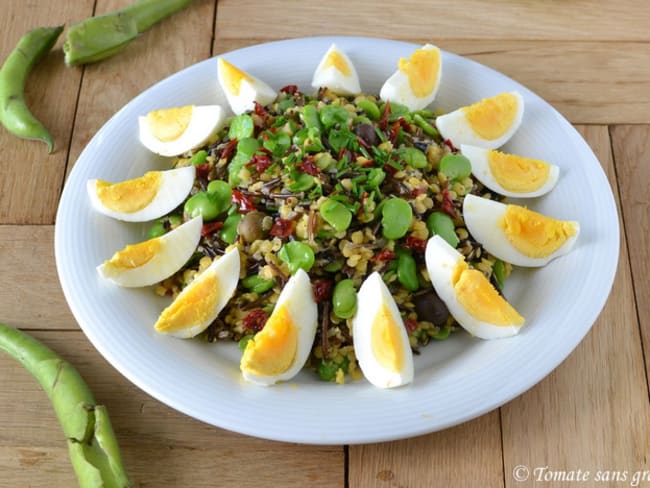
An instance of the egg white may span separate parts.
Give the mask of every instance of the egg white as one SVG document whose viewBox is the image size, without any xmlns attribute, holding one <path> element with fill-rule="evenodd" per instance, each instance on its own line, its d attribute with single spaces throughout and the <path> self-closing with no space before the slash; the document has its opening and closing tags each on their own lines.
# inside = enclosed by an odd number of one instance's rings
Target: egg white
<svg viewBox="0 0 650 488">
<path fill-rule="evenodd" d="M 297 351 L 293 362 L 287 370 L 277 375 L 262 375 L 242 369 L 243 378 L 253 383 L 264 386 L 269 386 L 281 381 L 287 381 L 293 378 L 304 366 L 311 352 L 315 337 L 318 324 L 318 314 L 317 305 L 313 297 L 312 287 L 308 274 L 300 268 L 287 282 L 277 300 L 275 308 L 285 307 L 293 323 L 298 329 Z"/>
<path fill-rule="evenodd" d="M 332 44 L 318 65 L 314 73 L 312 81 L 312 87 L 317 89 L 321 87 L 328 87 L 332 92 L 343 95 L 352 95 L 360 93 L 361 89 L 357 72 L 349 57 L 334 44 Z M 348 66 L 351 73 L 347 76 L 334 66 L 323 68 L 331 53 L 337 52 Z"/>
<path fill-rule="evenodd" d="M 224 127 L 226 119 L 223 109 L 218 105 L 207 105 L 205 106 L 194 106 L 192 110 L 191 120 L 184 132 L 177 139 L 170 141 L 162 141 L 155 137 L 152 132 L 146 116 L 141 116 L 138 118 L 139 128 L 139 136 L 141 143 L 151 151 L 162 156 L 169 157 L 178 156 L 198 147 L 204 144 L 215 134 Z"/>
<path fill-rule="evenodd" d="M 208 311 L 207 315 L 190 326 L 180 330 L 167 332 L 156 329 L 158 332 L 184 339 L 193 337 L 204 331 L 215 319 L 231 298 L 237 286 L 239 280 L 240 266 L 240 257 L 238 248 L 234 247 L 219 258 L 215 258 L 210 265 L 197 277 L 192 281 L 179 293 L 170 306 L 170 307 L 177 303 L 182 303 L 191 292 L 211 275 L 217 277 L 219 285 L 217 300 L 212 310 Z"/>
<path fill-rule="evenodd" d="M 432 91 L 424 97 L 418 97 L 413 91 L 411 87 L 408 75 L 398 68 L 385 82 L 380 90 L 380 98 L 385 101 L 395 102 L 407 106 L 411 111 L 423 109 L 428 106 L 436 97 L 440 84 L 440 80 L 442 73 L 442 59 L 439 48 L 430 44 L 426 44 L 419 49 L 428 50 L 437 50 L 440 57 L 439 69 L 436 74 L 436 83 Z"/>
<path fill-rule="evenodd" d="M 512 336 L 520 331 L 522 325 L 496 325 L 477 319 L 468 312 L 457 299 L 453 280 L 454 272 L 459 262 L 464 260 L 463 256 L 437 234 L 428 240 L 425 255 L 426 265 L 433 287 L 440 298 L 445 304 L 450 313 L 459 324 L 472 335 L 484 339 L 494 339 Z"/>
<path fill-rule="evenodd" d="M 489 149 L 497 149 L 508 141 L 514 134 L 520 126 L 523 118 L 524 110 L 524 101 L 522 96 L 517 91 L 509 92 L 516 97 L 518 110 L 516 114 L 515 119 L 510 127 L 504 134 L 497 138 L 491 140 L 482 138 L 479 134 L 476 133 L 469 123 L 462 107 L 446 114 L 436 117 L 436 126 L 444 140 L 450 140 L 457 148 L 462 144 L 466 144 Z"/>
<path fill-rule="evenodd" d="M 414 375 L 413 356 L 407 332 L 395 301 L 379 273 L 373 272 L 363 283 L 359 290 L 357 297 L 357 310 L 352 322 L 353 341 L 355 353 L 361 370 L 367 380 L 375 386 L 382 388 L 390 388 L 412 383 Z M 404 361 L 401 371 L 391 371 L 384 368 L 375 356 L 372 346 L 372 332 L 373 322 L 382 305 L 386 306 L 400 331 Z"/>
<path fill-rule="evenodd" d="M 97 195 L 97 179 L 87 180 L 87 191 L 93 208 L 103 214 L 121 221 L 136 222 L 144 222 L 156 219 L 169 213 L 181 204 L 190 192 L 193 186 L 196 171 L 193 165 L 170 170 L 160 171 L 161 181 L 157 192 L 153 199 L 142 209 L 132 212 L 120 212 L 106 207 Z"/>
<path fill-rule="evenodd" d="M 202 218 L 200 216 L 188 221 L 169 232 L 155 239 L 161 242 L 160 250 L 148 261 L 139 267 L 125 268 L 113 266 L 107 261 L 97 267 L 99 274 L 103 277 L 122 287 L 142 287 L 152 285 L 166 279 L 180 269 L 193 254 L 200 240 L 202 224 Z"/>
<path fill-rule="evenodd" d="M 580 227 L 578 222 L 572 221 L 576 231 L 575 235 L 569 237 L 561 247 L 547 257 L 539 258 L 534 258 L 524 255 L 511 244 L 500 227 L 499 223 L 503 217 L 507 208 L 507 204 L 469 194 L 465 196 L 463 204 L 463 214 L 467 230 L 489 253 L 498 258 L 514 265 L 525 267 L 540 267 L 545 265 L 553 259 L 568 253 L 574 246 L 579 234 Z"/>
<path fill-rule="evenodd" d="M 512 197 L 527 198 L 539 197 L 551 191 L 555 186 L 559 178 L 559 166 L 551 164 L 548 177 L 544 184 L 536 190 L 531 192 L 516 192 L 505 189 L 494 177 L 491 171 L 488 159 L 488 154 L 490 149 L 483 148 L 466 144 L 461 144 L 460 149 L 461 153 L 469 159 L 471 163 L 473 175 L 487 188 L 504 196 Z"/>
<path fill-rule="evenodd" d="M 242 70 L 240 70 L 253 80 L 242 79 L 239 92 L 238 94 L 232 93 L 229 89 L 225 79 L 228 75 L 228 71 L 224 67 L 222 58 L 218 58 L 218 81 L 227 99 L 231 109 L 237 115 L 253 110 L 256 102 L 263 106 L 267 105 L 274 101 L 277 95 L 276 91 L 266 83 L 258 78 Z"/>
</svg>

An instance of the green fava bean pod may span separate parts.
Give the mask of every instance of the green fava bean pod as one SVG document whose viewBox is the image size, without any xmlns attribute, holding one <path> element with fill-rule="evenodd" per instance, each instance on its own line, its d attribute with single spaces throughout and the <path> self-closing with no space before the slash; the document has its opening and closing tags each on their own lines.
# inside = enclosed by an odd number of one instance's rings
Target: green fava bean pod
<svg viewBox="0 0 650 488">
<path fill-rule="evenodd" d="M 413 214 L 410 204 L 401 198 L 393 197 L 384 202 L 381 210 L 382 214 L 382 231 L 385 238 L 394 240 L 403 237 L 407 232 L 411 224 Z"/>
<path fill-rule="evenodd" d="M 354 281 L 350 279 L 344 279 L 337 283 L 334 289 L 332 297 L 332 305 L 334 313 L 340 318 L 345 319 L 353 317 L 356 312 L 357 306 L 357 292 Z"/>
<path fill-rule="evenodd" d="M 131 484 L 125 470 L 117 441 L 105 406 L 97 404 L 91 391 L 77 370 L 70 364 L 33 337 L 6 325 L 0 323 L 0 348 L 23 365 L 38 381 L 50 400 L 66 439 L 71 463 L 76 473 L 80 488 L 130 488 Z"/>
<path fill-rule="evenodd" d="M 21 138 L 41 141 L 47 144 L 49 153 L 53 152 L 54 146 L 52 136 L 42 123 L 36 119 L 27 106 L 24 97 L 24 90 L 26 79 L 32 68 L 45 54 L 49 52 L 63 30 L 63 26 L 56 27 L 35 29 L 25 34 L 19 41 L 16 47 L 9 55 L 0 69 L 0 123 L 11 133 Z"/>
</svg>

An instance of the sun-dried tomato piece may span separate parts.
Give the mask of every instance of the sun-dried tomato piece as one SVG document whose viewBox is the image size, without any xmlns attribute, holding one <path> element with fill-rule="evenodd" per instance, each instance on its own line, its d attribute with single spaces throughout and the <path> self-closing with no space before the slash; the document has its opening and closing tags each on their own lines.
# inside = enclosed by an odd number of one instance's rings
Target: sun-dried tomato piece
<svg viewBox="0 0 650 488">
<path fill-rule="evenodd" d="M 381 130 L 386 130 L 388 126 L 388 121 L 389 117 L 391 114 L 391 110 L 390 101 L 386 101 L 381 117 L 379 121 L 378 125 Z"/>
<path fill-rule="evenodd" d="M 296 225 L 294 221 L 280 218 L 276 218 L 269 232 L 270 236 L 278 237 L 282 239 L 286 238 L 293 233 Z"/>
<path fill-rule="evenodd" d="M 286 85 L 280 89 L 280 92 L 283 92 L 292 95 L 294 95 L 299 92 L 297 85 Z"/>
<path fill-rule="evenodd" d="M 319 303 L 330 299 L 332 295 L 333 283 L 331 280 L 323 279 L 317 279 L 313 281 L 312 286 L 314 297 L 316 302 Z"/>
<path fill-rule="evenodd" d="M 210 163 L 206 162 L 195 166 L 195 169 L 197 178 L 207 178 L 211 168 L 212 167 Z"/>
<path fill-rule="evenodd" d="M 215 221 L 217 222 L 211 222 L 203 224 L 201 232 L 201 236 L 205 237 L 209 235 L 222 228 L 223 226 L 223 222 L 219 221 Z"/>
<path fill-rule="evenodd" d="M 393 123 L 391 127 L 388 131 L 387 136 L 391 143 L 394 145 L 396 145 L 399 134 L 399 130 L 400 128 L 408 132 L 412 131 L 409 123 L 402 117 L 400 117 Z"/>
<path fill-rule="evenodd" d="M 407 318 L 404 322 L 405 327 L 408 333 L 411 333 L 418 329 L 418 323 L 415 319 L 411 318 Z"/>
<path fill-rule="evenodd" d="M 426 247 L 426 240 L 413 236 L 408 236 L 406 240 L 405 247 L 419 253 L 424 254 Z"/>
<path fill-rule="evenodd" d="M 225 159 L 227 162 L 233 154 L 236 148 L 238 141 L 236 138 L 232 138 L 226 145 L 222 150 L 219 159 Z"/>
<path fill-rule="evenodd" d="M 247 330 L 258 332 L 262 330 L 267 321 L 269 317 L 268 313 L 262 309 L 254 309 L 245 316 L 242 321 L 242 327 Z"/>
<path fill-rule="evenodd" d="M 254 204 L 251 198 L 243 194 L 241 191 L 234 189 L 231 196 L 231 202 L 239 207 L 238 213 L 246 213 L 257 209 Z"/>
<path fill-rule="evenodd" d="M 459 151 L 454 145 L 450 139 L 445 139 L 443 142 L 444 144 L 448 146 L 453 153 L 457 153 Z"/>
<path fill-rule="evenodd" d="M 259 116 L 263 118 L 266 118 L 269 114 L 267 110 L 259 103 L 256 100 L 254 103 L 254 113 Z"/>
<path fill-rule="evenodd" d="M 374 257 L 370 258 L 370 261 L 376 262 L 377 261 L 390 261 L 396 258 L 396 254 L 388 248 L 384 248 L 375 255 Z"/>
<path fill-rule="evenodd" d="M 309 155 L 304 158 L 302 162 L 296 165 L 296 168 L 307 174 L 312 175 L 310 176 L 315 176 L 319 174 L 320 170 L 316 164 L 315 164 L 313 155 Z"/>
<path fill-rule="evenodd" d="M 448 188 L 443 188 L 441 192 L 442 198 L 442 202 L 441 207 L 442 211 L 454 219 L 457 218 L 457 214 L 456 209 L 447 189 Z"/>
<path fill-rule="evenodd" d="M 245 166 L 255 166 L 257 172 L 262 173 L 272 165 L 272 162 L 270 158 L 267 154 L 255 154 L 251 159 Z"/>
</svg>

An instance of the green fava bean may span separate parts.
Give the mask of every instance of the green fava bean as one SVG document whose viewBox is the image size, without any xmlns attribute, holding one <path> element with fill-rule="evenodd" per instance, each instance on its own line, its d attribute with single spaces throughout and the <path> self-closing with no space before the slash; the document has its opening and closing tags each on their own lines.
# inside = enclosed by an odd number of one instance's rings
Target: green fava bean
<svg viewBox="0 0 650 488">
<path fill-rule="evenodd" d="M 426 167 L 427 163 L 427 158 L 425 154 L 420 150 L 414 147 L 408 147 L 403 149 L 402 156 L 405 162 L 413 168 L 420 169 Z"/>
<path fill-rule="evenodd" d="M 443 173 L 451 180 L 462 180 L 466 178 L 470 175 L 472 170 L 471 163 L 468 158 L 461 154 L 446 154 L 440 161 L 439 171 Z"/>
<path fill-rule="evenodd" d="M 312 268 L 315 258 L 314 252 L 310 246 L 304 243 L 297 241 L 292 241 L 283 246 L 278 253 L 278 257 L 287 264 L 292 275 L 296 273 L 298 269 L 302 269 L 307 272 Z"/>
<path fill-rule="evenodd" d="M 400 198 L 394 197 L 384 201 L 381 209 L 382 217 L 382 233 L 385 238 L 394 240 L 403 237 L 406 233 L 411 224 L 412 216 L 412 208 L 406 201 Z"/>
<path fill-rule="evenodd" d="M 380 110 L 376 104 L 370 100 L 366 99 L 363 99 L 357 102 L 357 107 L 361 108 L 368 117 L 373 120 L 378 120 L 381 116 Z"/>
<path fill-rule="evenodd" d="M 303 109 L 302 114 L 302 118 L 304 123 L 307 128 L 316 128 L 320 130 L 322 129 L 322 125 L 320 121 L 319 114 L 317 108 L 312 105 L 306 105 Z"/>
<path fill-rule="evenodd" d="M 166 233 L 166 229 L 162 219 L 158 219 L 149 227 L 148 234 L 148 239 L 158 238 Z"/>
<path fill-rule="evenodd" d="M 233 118 L 229 130 L 229 138 L 241 140 L 245 138 L 249 138 L 253 135 L 254 131 L 254 124 L 253 120 L 251 116 L 246 114 L 242 114 Z"/>
<path fill-rule="evenodd" d="M 224 222 L 223 227 L 219 231 L 219 238 L 223 241 L 229 244 L 233 244 L 235 242 L 237 235 L 237 229 L 239 222 L 242 218 L 241 214 L 234 213 L 228 216 Z"/>
<path fill-rule="evenodd" d="M 397 277 L 401 284 L 408 290 L 413 292 L 419 290 L 419 282 L 416 262 L 414 258 L 411 254 L 404 252 L 399 255 L 397 267 Z"/>
<path fill-rule="evenodd" d="M 333 227 L 336 232 L 341 232 L 346 230 L 349 226 L 352 220 L 352 213 L 341 203 L 334 200 L 328 199 L 321 205 L 320 210 L 321 215 L 325 221 Z"/>
<path fill-rule="evenodd" d="M 201 150 L 194 154 L 190 160 L 190 164 L 194 166 L 196 166 L 205 163 L 207 159 L 208 154 L 206 150 Z"/>
<path fill-rule="evenodd" d="M 337 124 L 342 124 L 346 123 L 350 115 L 348 111 L 343 107 L 336 105 L 326 105 L 320 109 L 320 120 L 325 128 L 328 129 L 333 126 Z"/>
<path fill-rule="evenodd" d="M 356 312 L 357 306 L 357 293 L 354 281 L 350 279 L 344 279 L 337 283 L 334 289 L 332 297 L 332 304 L 334 313 L 339 317 L 345 319 L 353 317 Z"/>
<path fill-rule="evenodd" d="M 218 180 L 214 180 L 209 183 L 207 187 L 207 192 L 211 197 L 220 213 L 227 211 L 231 203 L 232 190 L 229 184 L 224 181 Z"/>
<path fill-rule="evenodd" d="M 439 235 L 453 247 L 456 248 L 459 242 L 458 236 L 456 235 L 454 223 L 450 216 L 442 212 L 434 212 L 427 217 L 426 225 L 431 235 Z"/>
<path fill-rule="evenodd" d="M 184 207 L 184 212 L 192 218 L 202 215 L 204 221 L 214 220 L 221 212 L 214 198 L 207 192 L 198 192 L 186 201 Z"/>
<path fill-rule="evenodd" d="M 246 288 L 255 293 L 260 294 L 264 293 L 274 287 L 275 281 L 271 279 L 265 279 L 257 275 L 250 275 L 242 280 L 242 285 Z"/>
</svg>

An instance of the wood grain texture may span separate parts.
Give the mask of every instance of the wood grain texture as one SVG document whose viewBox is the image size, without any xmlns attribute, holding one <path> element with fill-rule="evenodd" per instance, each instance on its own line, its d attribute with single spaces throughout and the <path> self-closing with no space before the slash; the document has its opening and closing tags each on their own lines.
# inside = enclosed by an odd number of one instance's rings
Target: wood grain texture
<svg viewBox="0 0 650 488">
<path fill-rule="evenodd" d="M 6 286 L 0 287 L 0 321 L 25 329 L 79 329 L 67 305 L 58 280 L 54 257 L 54 227 L 49 225 L 30 226 L 0 225 L 0 274 Z"/>
<path fill-rule="evenodd" d="M 614 126 L 611 130 L 611 134 L 621 199 L 621 204 L 629 251 L 638 315 L 646 358 L 646 369 L 650 377 L 650 369 L 647 358 L 650 353 L 650 279 L 650 207 L 650 125 L 641 126 Z"/>
<path fill-rule="evenodd" d="M 443 487 L 448 486 L 473 488 L 480 479 L 480 486 L 487 488 L 499 488 L 503 486 L 503 473 L 499 415 L 498 411 L 494 411 L 479 418 L 456 427 L 432 434 L 399 441 L 355 446 L 349 446 L 349 488 Z"/>
<path fill-rule="evenodd" d="M 539 486 L 534 469 L 548 466 L 550 470 L 589 470 L 593 483 L 599 470 L 626 470 L 630 474 L 638 470 L 650 470 L 650 409 L 630 271 L 630 262 L 623 237 L 619 268 L 610 298 L 590 333 L 564 363 L 533 389 L 502 407 L 502 423 L 505 479 L 506 487 Z M 616 185 L 607 127 L 580 127 L 582 133 L 595 151 L 615 189 Z M 517 465 L 527 466 L 531 471 L 531 478 L 525 483 L 517 481 L 512 474 Z M 546 481 L 542 480 L 544 486 L 569 486 L 563 482 Z M 596 486 L 622 486 L 616 482 L 599 482 Z"/>
<path fill-rule="evenodd" d="M 86 66 L 79 99 L 75 126 L 72 141 L 68 169 L 68 173 L 84 148 L 102 125 L 124 105 L 141 92 L 162 79 L 186 67 L 210 56 L 215 9 L 215 0 L 195 0 L 191 6 L 160 22 L 131 43 L 118 55 L 96 64 Z M 97 14 L 120 8 L 130 3 L 130 0 L 97 0 Z"/>
<path fill-rule="evenodd" d="M 255 37 L 267 39 L 321 35 L 386 36 L 404 38 L 463 39 L 482 39 L 589 40 L 593 39 L 612 40 L 650 40 L 650 10 L 644 0 L 624 0 L 614 3 L 589 0 L 541 2 L 510 0 L 499 0 L 487 3 L 480 0 L 457 2 L 434 0 L 425 2 L 414 0 L 396 2 L 389 0 L 372 1 L 368 0 L 354 2 L 338 0 L 333 1 L 309 0 L 298 2 L 288 2 L 280 0 L 220 0 L 217 24 L 217 34 L 225 38 L 240 38 Z"/>
<path fill-rule="evenodd" d="M 79 369 L 95 395 L 97 401 L 106 405 L 123 454 L 125 464 L 135 487 L 243 487 L 276 486 L 300 488 L 306 486 L 333 488 L 344 486 L 344 455 L 342 447 L 309 446 L 260 440 L 215 428 L 194 420 L 159 403 L 135 387 L 104 361 L 80 331 L 53 332 L 31 331 L 33 335 L 55 350 Z M 4 355 L 0 357 L 0 426 L 0 473 L 0 487 L 53 487 L 76 486 L 63 437 L 48 400 L 36 382 L 18 363 Z"/>
<path fill-rule="evenodd" d="M 26 81 L 25 100 L 33 114 L 52 133 L 56 151 L 50 155 L 44 143 L 19 139 L 0 126 L 0 146 L 2 150 L 0 167 L 0 224 L 28 224 L 53 223 L 64 174 L 70 133 L 72 129 L 76 101 L 79 88 L 80 71 L 65 68 L 61 49 L 63 34 L 54 49 L 36 65 Z M 65 2 L 60 5 L 50 2 L 30 2 L 28 9 L 30 15 L 25 15 L 25 2 L 18 0 L 4 0 L 2 4 L 2 15 L 0 19 L 0 60 L 4 60 L 27 31 L 39 27 L 74 23 L 92 13 L 93 0 Z"/>
<path fill-rule="evenodd" d="M 543 98 L 573 123 L 585 124 L 630 123 L 647 123 L 650 119 L 650 48 L 647 43 L 619 42 L 576 42 L 512 40 L 445 40 L 435 41 L 439 47 L 448 51 L 471 59 L 511 77 Z M 269 40 L 260 38 L 254 39 L 225 38 L 218 30 L 214 43 L 214 53 L 218 54 Z M 419 44 L 433 41 L 430 37 L 404 39 Z M 364 74 L 360 74 L 362 84 Z"/>
</svg>

